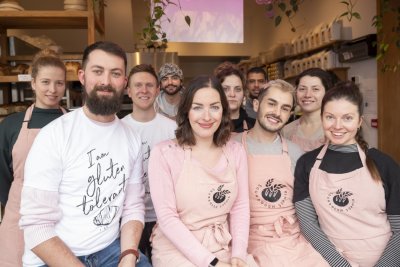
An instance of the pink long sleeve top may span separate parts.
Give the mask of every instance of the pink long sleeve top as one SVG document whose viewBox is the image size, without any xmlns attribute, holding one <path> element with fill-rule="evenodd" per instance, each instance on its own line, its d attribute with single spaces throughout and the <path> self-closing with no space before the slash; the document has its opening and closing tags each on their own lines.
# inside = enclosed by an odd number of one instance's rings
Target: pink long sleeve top
<svg viewBox="0 0 400 267">
<path fill-rule="evenodd" d="M 184 150 L 173 141 L 169 140 L 156 145 L 152 150 L 149 163 L 149 178 L 151 195 L 154 205 L 158 220 L 159 227 L 164 234 L 186 258 L 198 266 L 207 266 L 212 261 L 215 256 L 205 248 L 183 223 L 179 216 L 176 205 L 175 185 L 179 177 L 182 170 L 184 159 Z M 246 153 L 242 145 L 235 141 L 229 141 L 224 148 L 225 152 L 234 162 L 230 163 L 235 167 L 238 187 L 238 194 L 230 211 L 229 216 L 230 233 L 232 237 L 232 257 L 236 257 L 245 260 L 247 255 L 247 251 L 249 228 L 249 207 L 248 184 L 248 173 Z M 226 161 L 221 161 L 212 169 L 219 170 L 227 166 Z"/>
</svg>

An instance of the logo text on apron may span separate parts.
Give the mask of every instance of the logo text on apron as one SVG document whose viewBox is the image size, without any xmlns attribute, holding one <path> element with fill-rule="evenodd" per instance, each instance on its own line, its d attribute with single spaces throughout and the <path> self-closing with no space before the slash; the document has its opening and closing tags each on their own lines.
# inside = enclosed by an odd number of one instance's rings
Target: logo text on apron
<svg viewBox="0 0 400 267">
<path fill-rule="evenodd" d="M 334 192 L 329 193 L 327 197 L 327 200 L 329 205 L 334 211 L 339 212 L 349 212 L 353 207 L 355 203 L 355 200 L 353 196 L 353 193 L 349 191 L 344 191 L 342 187 Z"/>
<path fill-rule="evenodd" d="M 287 191 L 286 185 L 278 183 L 274 183 L 274 178 L 270 178 L 272 179 L 268 179 L 264 186 L 260 184 L 256 185 L 255 191 L 256 199 L 263 205 L 268 208 L 281 208 L 287 199 L 288 193 L 288 189 Z"/>
<path fill-rule="evenodd" d="M 215 208 L 219 208 L 223 206 L 227 203 L 230 198 L 230 191 L 225 189 L 226 190 L 223 189 L 224 185 L 219 185 L 217 189 L 211 189 L 208 195 L 208 201 L 211 206 Z"/>
</svg>

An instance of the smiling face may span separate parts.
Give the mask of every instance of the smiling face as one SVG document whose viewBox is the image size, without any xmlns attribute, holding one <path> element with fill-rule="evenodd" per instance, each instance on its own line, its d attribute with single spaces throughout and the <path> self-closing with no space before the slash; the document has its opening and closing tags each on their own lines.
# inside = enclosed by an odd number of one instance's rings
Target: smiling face
<svg viewBox="0 0 400 267">
<path fill-rule="evenodd" d="M 59 103 L 64 95 L 65 91 L 65 71 L 58 67 L 50 66 L 42 66 L 38 71 L 36 78 L 32 80 L 31 85 L 36 95 L 35 106 L 44 109 L 54 109 L 59 107 Z"/>
<path fill-rule="evenodd" d="M 340 145 L 347 145 L 356 143 L 355 137 L 357 133 L 359 127 L 361 127 L 362 120 L 359 113 L 357 105 L 345 99 L 339 99 L 337 100 L 332 100 L 326 103 L 322 115 L 322 124 L 325 135 L 329 140 L 331 144 Z"/>
<path fill-rule="evenodd" d="M 293 106 L 293 98 L 292 93 L 283 91 L 281 89 L 274 87 L 270 87 L 262 99 L 261 103 L 258 102 L 258 100 L 254 100 L 254 107 L 257 112 L 257 124 L 264 130 L 273 133 L 280 131 L 284 126 L 288 120 L 290 116 L 291 110 Z"/>
<path fill-rule="evenodd" d="M 128 95 L 132 100 L 134 109 L 138 108 L 139 109 L 144 111 L 148 111 L 150 109 L 154 109 L 153 105 L 158 94 L 160 90 L 156 79 L 152 74 L 145 72 L 140 72 L 133 74 L 130 78 L 128 90 Z"/>
<path fill-rule="evenodd" d="M 221 123 L 222 118 L 223 110 L 220 97 L 218 92 L 216 89 L 209 87 L 204 88 L 200 89 L 195 93 L 191 107 L 188 116 L 191 127 L 196 140 L 202 139 L 205 140 L 210 139 L 212 140 L 214 135 Z"/>
<path fill-rule="evenodd" d="M 167 94 L 172 96 L 173 95 L 177 94 L 181 89 L 182 85 L 182 82 L 179 76 L 177 75 L 168 75 L 164 77 L 163 77 L 160 82 L 161 89 Z"/>
<path fill-rule="evenodd" d="M 321 78 L 310 76 L 305 76 L 300 79 L 299 84 L 296 89 L 296 96 L 298 105 L 301 107 L 302 112 L 307 113 L 311 113 L 317 111 L 319 112 L 321 108 L 321 104 L 323 97 L 325 94 L 325 89 L 320 79 Z"/>
<path fill-rule="evenodd" d="M 234 75 L 230 75 L 226 77 L 222 83 L 222 86 L 227 97 L 228 102 L 229 104 L 229 108 L 231 112 L 231 114 L 239 112 L 239 110 L 243 101 L 244 95 L 243 85 L 241 80 L 238 76 Z"/>
<path fill-rule="evenodd" d="M 96 115 L 111 115 L 119 111 L 125 86 L 127 81 L 125 74 L 125 63 L 123 58 L 98 49 L 92 51 L 89 55 L 84 70 L 79 70 L 78 75 L 79 79 L 84 86 L 85 104 L 92 113 Z"/>
</svg>

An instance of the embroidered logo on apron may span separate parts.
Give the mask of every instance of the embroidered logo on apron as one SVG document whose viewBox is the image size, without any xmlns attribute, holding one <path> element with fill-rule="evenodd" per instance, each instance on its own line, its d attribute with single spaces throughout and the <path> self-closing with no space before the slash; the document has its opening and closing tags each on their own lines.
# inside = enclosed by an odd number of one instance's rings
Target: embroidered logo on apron
<svg viewBox="0 0 400 267">
<path fill-rule="evenodd" d="M 341 188 L 336 191 L 337 192 L 332 192 L 328 194 L 327 198 L 329 206 L 334 210 L 338 212 L 346 212 L 350 211 L 353 207 L 355 202 L 355 198 L 351 197 L 354 194 L 349 191 L 345 191 Z"/>
<path fill-rule="evenodd" d="M 220 185 L 217 189 L 211 189 L 211 190 L 208 195 L 208 201 L 211 206 L 215 208 L 219 208 L 223 206 L 229 201 L 231 192 L 229 190 L 223 189 L 224 185 Z"/>
<path fill-rule="evenodd" d="M 274 179 L 272 178 L 266 182 L 265 187 L 264 186 L 260 184 L 256 186 L 255 192 L 257 200 L 263 205 L 268 208 L 278 208 L 282 207 L 287 198 L 288 192 L 285 185 L 277 183 L 274 183 Z"/>
</svg>

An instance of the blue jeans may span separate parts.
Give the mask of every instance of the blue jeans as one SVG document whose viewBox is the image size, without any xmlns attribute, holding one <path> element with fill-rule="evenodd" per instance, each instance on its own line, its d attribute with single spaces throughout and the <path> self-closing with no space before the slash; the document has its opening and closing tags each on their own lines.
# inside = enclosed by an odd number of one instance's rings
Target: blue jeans
<svg viewBox="0 0 400 267">
<path fill-rule="evenodd" d="M 118 238 L 107 247 L 100 251 L 87 255 L 83 256 L 79 256 L 78 259 L 87 267 L 117 267 L 118 265 L 119 256 L 121 252 L 120 245 L 120 239 Z M 152 266 L 149 262 L 148 258 L 140 252 L 140 261 L 136 265 L 136 267 L 150 267 Z M 47 267 L 47 265 L 42 266 Z"/>
</svg>

